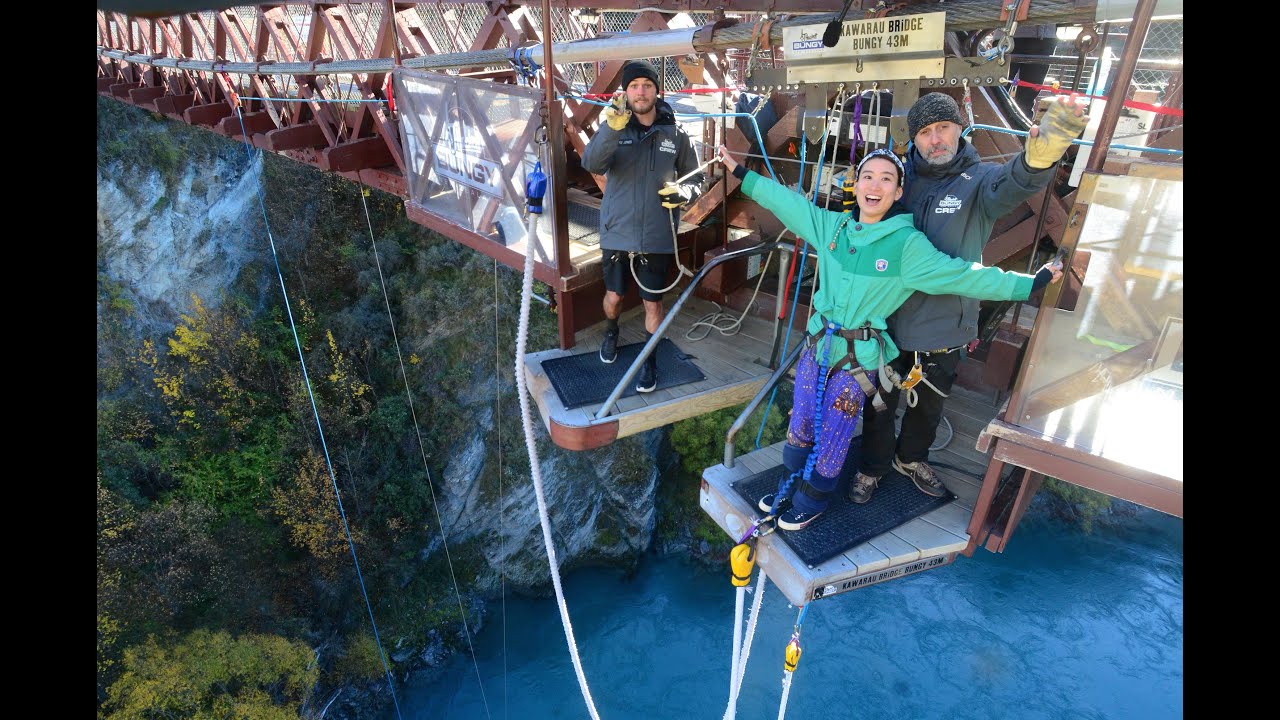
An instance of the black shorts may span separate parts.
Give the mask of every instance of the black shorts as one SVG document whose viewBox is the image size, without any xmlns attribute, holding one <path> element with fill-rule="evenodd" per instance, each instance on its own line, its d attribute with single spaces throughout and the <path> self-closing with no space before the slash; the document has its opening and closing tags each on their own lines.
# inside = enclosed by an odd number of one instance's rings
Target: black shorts
<svg viewBox="0 0 1280 720">
<path fill-rule="evenodd" d="M 643 288 L 662 289 L 671 283 L 667 279 L 672 255 L 655 253 L 641 254 L 637 253 L 634 258 L 634 271 L 642 286 L 639 290 L 640 297 L 644 300 L 658 302 L 662 301 L 662 294 L 649 292 Z M 602 254 L 604 284 L 606 289 L 621 295 L 625 295 L 633 281 L 631 263 L 627 251 L 603 249 Z"/>
</svg>

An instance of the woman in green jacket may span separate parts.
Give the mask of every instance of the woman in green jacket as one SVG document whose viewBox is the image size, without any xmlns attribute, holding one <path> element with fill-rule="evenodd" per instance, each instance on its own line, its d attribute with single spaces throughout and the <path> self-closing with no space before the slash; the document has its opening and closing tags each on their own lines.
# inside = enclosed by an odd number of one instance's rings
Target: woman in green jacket
<svg viewBox="0 0 1280 720">
<path fill-rule="evenodd" d="M 812 300 L 815 312 L 807 327 L 811 342 L 798 363 L 784 462 L 791 472 L 780 481 L 779 489 L 758 501 L 761 510 L 777 515 L 780 530 L 802 530 L 827 508 L 846 458 L 854 428 L 878 374 L 887 391 L 889 378 L 880 370 L 900 352 L 886 331 L 886 318 L 917 290 L 932 294 L 955 294 L 990 300 L 1025 300 L 1032 292 L 1061 277 L 1061 264 L 1049 262 L 1034 276 L 968 262 L 942 253 L 914 226 L 911 212 L 901 205 L 903 170 L 901 161 L 888 150 L 873 150 L 857 166 L 854 190 L 857 203 L 851 214 L 818 208 L 804 196 L 739 165 L 721 145 L 718 158 L 742 181 L 742 192 L 775 215 L 816 252 L 820 285 Z M 875 484 L 850 490 L 854 502 L 867 502 Z M 867 408 L 864 423 L 892 422 L 892 417 L 878 418 L 874 406 Z M 819 363 L 829 368 L 830 379 L 819 373 Z M 819 391 L 823 413 L 817 413 Z"/>
</svg>

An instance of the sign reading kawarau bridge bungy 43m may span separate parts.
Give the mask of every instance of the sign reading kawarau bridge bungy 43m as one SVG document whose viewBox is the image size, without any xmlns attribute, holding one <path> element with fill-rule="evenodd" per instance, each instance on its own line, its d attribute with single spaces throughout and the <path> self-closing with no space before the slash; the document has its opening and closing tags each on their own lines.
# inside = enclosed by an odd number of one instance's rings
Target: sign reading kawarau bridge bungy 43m
<svg viewBox="0 0 1280 720">
<path fill-rule="evenodd" d="M 898 80 L 942 77 L 944 73 L 944 49 L 945 13 L 940 12 L 906 16 L 844 21 L 838 43 L 833 48 L 824 47 L 822 40 L 826 24 L 787 27 L 783 29 L 783 43 L 788 83 L 809 83 Z"/>
</svg>

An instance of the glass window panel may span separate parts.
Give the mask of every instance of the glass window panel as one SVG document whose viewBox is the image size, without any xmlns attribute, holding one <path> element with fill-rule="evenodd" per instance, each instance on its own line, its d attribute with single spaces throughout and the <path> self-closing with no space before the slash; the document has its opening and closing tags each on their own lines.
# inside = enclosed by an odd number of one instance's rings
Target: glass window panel
<svg viewBox="0 0 1280 720">
<path fill-rule="evenodd" d="M 1010 417 L 1014 422 L 1084 452 L 1181 481 L 1182 477 L 1183 411 L 1183 240 L 1182 181 L 1162 178 L 1087 174 L 1078 198 L 1089 206 L 1075 250 L 1091 254 L 1078 305 L 1074 311 L 1041 309 L 1034 352 L 1025 359 L 1018 411 Z"/>
<path fill-rule="evenodd" d="M 540 91 L 534 88 L 479 81 L 439 73 L 398 69 L 400 82 L 396 100 L 401 115 L 400 123 L 410 199 L 435 214 L 523 254 L 529 248 L 524 213 L 526 175 L 533 170 L 540 151 L 535 139 L 540 125 Z M 554 267 L 554 205 L 547 202 L 532 250 L 537 261 Z M 551 168 L 542 167 L 552 188 Z"/>
</svg>

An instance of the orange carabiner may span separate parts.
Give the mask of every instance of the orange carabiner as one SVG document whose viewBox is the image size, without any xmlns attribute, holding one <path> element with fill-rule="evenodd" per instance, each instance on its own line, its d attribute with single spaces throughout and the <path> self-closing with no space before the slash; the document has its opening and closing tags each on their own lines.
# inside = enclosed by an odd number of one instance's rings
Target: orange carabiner
<svg viewBox="0 0 1280 720">
<path fill-rule="evenodd" d="M 923 369 L 919 359 L 919 355 L 917 352 L 915 364 L 901 382 L 901 388 L 905 390 L 912 388 L 923 380 Z"/>
</svg>

